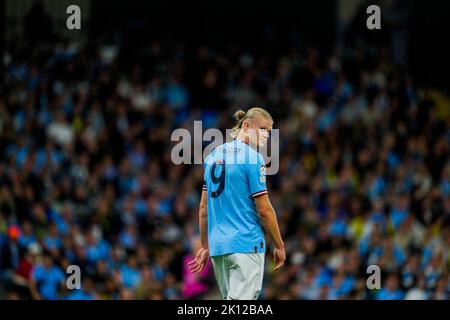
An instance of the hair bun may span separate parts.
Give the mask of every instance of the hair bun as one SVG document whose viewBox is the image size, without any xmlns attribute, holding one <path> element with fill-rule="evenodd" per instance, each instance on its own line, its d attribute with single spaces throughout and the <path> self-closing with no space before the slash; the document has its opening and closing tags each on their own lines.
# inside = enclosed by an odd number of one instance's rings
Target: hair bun
<svg viewBox="0 0 450 320">
<path fill-rule="evenodd" d="M 239 121 L 245 117 L 246 114 L 247 113 L 241 110 L 239 110 L 235 112 L 233 117 L 238 121 Z"/>
</svg>

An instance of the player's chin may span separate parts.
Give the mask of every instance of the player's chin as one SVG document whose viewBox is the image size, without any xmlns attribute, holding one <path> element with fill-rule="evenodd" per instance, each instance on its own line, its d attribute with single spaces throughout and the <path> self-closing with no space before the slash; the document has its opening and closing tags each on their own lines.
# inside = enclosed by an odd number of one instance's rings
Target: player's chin
<svg viewBox="0 0 450 320">
<path fill-rule="evenodd" d="M 266 145 L 267 141 L 267 139 L 266 139 L 259 140 L 259 144 L 258 142 L 259 147 L 264 147 Z"/>
</svg>

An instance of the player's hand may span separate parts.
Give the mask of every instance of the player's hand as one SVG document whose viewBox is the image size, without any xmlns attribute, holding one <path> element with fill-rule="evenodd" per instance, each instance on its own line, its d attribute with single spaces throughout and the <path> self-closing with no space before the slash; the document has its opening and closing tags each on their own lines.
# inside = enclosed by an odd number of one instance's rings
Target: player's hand
<svg viewBox="0 0 450 320">
<path fill-rule="evenodd" d="M 286 255 L 285 250 L 284 248 L 275 248 L 273 252 L 275 264 L 274 271 L 275 271 L 281 268 L 284 264 L 286 259 Z"/>
<path fill-rule="evenodd" d="M 190 271 L 194 273 L 198 273 L 202 272 L 208 261 L 209 255 L 209 250 L 202 248 L 200 248 L 197 253 L 194 259 L 188 263 L 188 267 Z"/>
</svg>

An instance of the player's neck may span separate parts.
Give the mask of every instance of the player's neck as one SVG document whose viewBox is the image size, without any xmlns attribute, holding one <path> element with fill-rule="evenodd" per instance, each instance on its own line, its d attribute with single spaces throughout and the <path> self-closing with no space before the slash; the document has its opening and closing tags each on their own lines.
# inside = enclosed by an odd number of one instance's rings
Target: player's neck
<svg viewBox="0 0 450 320">
<path fill-rule="evenodd" d="M 249 142 L 248 136 L 247 138 L 242 132 L 236 137 L 236 141 L 237 140 L 246 144 L 251 148 L 255 150 L 257 150 L 258 147 L 250 143 Z"/>
<path fill-rule="evenodd" d="M 244 134 L 241 131 L 237 137 L 236 136 L 236 140 L 237 140 L 246 144 L 249 145 L 248 138 L 246 138 Z"/>
</svg>

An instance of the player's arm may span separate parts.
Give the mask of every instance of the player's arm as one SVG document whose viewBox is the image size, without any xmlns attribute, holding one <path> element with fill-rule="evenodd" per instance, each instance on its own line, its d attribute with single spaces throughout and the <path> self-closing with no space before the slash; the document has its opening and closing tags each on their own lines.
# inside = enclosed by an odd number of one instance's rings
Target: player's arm
<svg viewBox="0 0 450 320">
<path fill-rule="evenodd" d="M 260 195 L 254 198 L 256 206 L 256 209 L 259 215 L 261 223 L 263 224 L 264 228 L 271 238 L 275 245 L 274 256 L 276 265 L 275 270 L 281 268 L 284 264 L 286 258 L 284 246 L 284 243 L 281 236 L 275 211 L 266 192 L 266 194 Z"/>
<path fill-rule="evenodd" d="M 265 229 L 269 234 L 271 238 L 275 245 L 275 247 L 280 249 L 284 248 L 284 243 L 282 239 L 277 220 L 276 214 L 267 194 L 265 194 L 255 198 L 255 202 L 257 211 L 259 215 L 261 221 Z"/>
<path fill-rule="evenodd" d="M 201 194 L 201 198 L 199 208 L 199 222 L 200 236 L 202 248 L 208 250 L 208 235 L 207 228 L 208 230 L 207 219 L 207 194 L 206 190 L 203 190 Z"/>
<path fill-rule="evenodd" d="M 207 229 L 207 192 L 205 188 L 203 188 L 199 208 L 199 224 L 201 244 L 202 247 L 199 249 L 194 259 L 190 262 L 188 264 L 189 269 L 194 273 L 200 273 L 205 267 L 208 260 L 209 256 Z"/>
<path fill-rule="evenodd" d="M 275 265 L 275 270 L 281 268 L 284 264 L 286 257 L 284 246 L 280 232 L 275 211 L 270 202 L 266 185 L 266 174 L 264 158 L 259 154 L 257 164 L 249 163 L 247 167 L 250 192 L 255 202 L 257 214 L 258 214 L 266 232 L 270 235 L 275 245 L 274 254 Z"/>
</svg>

